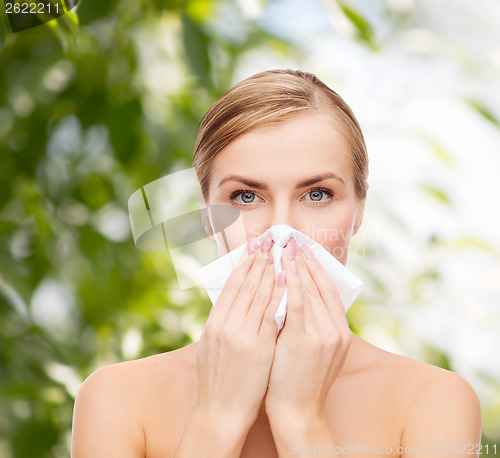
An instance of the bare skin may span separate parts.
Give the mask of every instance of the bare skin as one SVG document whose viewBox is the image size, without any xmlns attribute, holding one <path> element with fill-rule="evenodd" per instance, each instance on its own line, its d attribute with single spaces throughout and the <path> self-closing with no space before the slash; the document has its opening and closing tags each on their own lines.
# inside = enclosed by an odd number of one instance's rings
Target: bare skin
<svg viewBox="0 0 500 458">
<path fill-rule="evenodd" d="M 318 261 L 307 257 L 307 253 L 295 254 L 290 242 L 282 258 L 288 291 L 287 320 L 279 336 L 272 318 L 282 292 L 274 281 L 274 268 L 267 263 L 268 252 L 262 248 L 246 258 L 233 274 L 232 288 L 225 288 L 208 321 L 200 340 L 179 350 L 99 369 L 86 380 L 76 400 L 73 430 L 73 458 L 231 456 L 267 458 L 300 453 L 295 446 L 327 444 L 346 449 L 340 454 L 363 456 L 383 453 L 404 456 L 441 456 L 453 454 L 445 445 L 455 444 L 466 448 L 468 456 L 475 454 L 481 428 L 481 409 L 475 392 L 465 380 L 454 373 L 381 350 L 350 332 L 341 303 Z M 309 113 L 296 116 L 277 126 L 253 130 L 228 145 L 213 162 L 208 203 L 239 206 L 245 232 L 230 227 L 225 233 L 231 250 L 276 224 L 289 224 L 327 248 L 342 264 L 346 263 L 350 238 L 360 229 L 365 204 L 356 197 L 348 147 L 327 116 Z M 225 254 L 225 244 L 216 234 L 220 255 Z M 384 447 L 373 453 L 359 447 Z M 206 453 L 208 445 L 218 452 Z M 438 453 L 429 451 L 437 445 Z"/>
<path fill-rule="evenodd" d="M 339 445 L 360 444 L 397 448 L 401 443 L 404 427 L 411 419 L 415 404 L 424 401 L 430 382 L 442 403 L 433 406 L 425 422 L 434 421 L 439 426 L 454 408 L 462 411 L 460 420 L 470 421 L 472 426 L 479 421 L 477 397 L 468 383 L 456 374 L 442 369 L 379 349 L 353 334 L 353 338 L 345 364 L 328 397 L 326 409 L 328 419 Z M 179 350 L 102 368 L 87 380 L 79 395 L 82 423 L 88 415 L 89 421 L 83 427 L 88 430 L 80 433 L 82 442 L 87 436 L 108 443 L 118 420 L 126 445 L 125 454 L 117 453 L 116 443 L 106 455 L 75 453 L 74 457 L 92 456 L 165 458 L 173 457 L 183 432 L 197 405 L 197 375 L 195 353 L 198 341 Z M 257 419 L 248 433 L 241 456 L 245 458 L 274 458 L 278 456 L 274 443 L 267 414 L 262 406 Z M 448 398 L 462 399 L 458 404 L 449 402 Z M 433 414 L 439 415 L 438 419 L 432 419 Z M 426 445 L 422 442 L 413 446 Z M 80 446 L 76 443 L 74 449 Z"/>
</svg>

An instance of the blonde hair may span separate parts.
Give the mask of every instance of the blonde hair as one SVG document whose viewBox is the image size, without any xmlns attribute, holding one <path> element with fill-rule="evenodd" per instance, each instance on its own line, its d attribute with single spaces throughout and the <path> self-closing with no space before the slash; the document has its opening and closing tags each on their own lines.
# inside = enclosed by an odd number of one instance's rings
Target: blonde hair
<svg viewBox="0 0 500 458">
<path fill-rule="evenodd" d="M 215 102 L 203 117 L 198 129 L 193 158 L 193 165 L 196 171 L 204 199 L 208 203 L 209 182 L 211 174 L 211 164 L 222 149 L 234 140 L 253 129 L 282 122 L 294 114 L 309 111 L 330 115 L 338 131 L 345 136 L 351 155 L 351 161 L 357 198 L 361 200 L 366 198 L 368 169 L 368 157 L 362 131 L 352 111 L 340 96 L 326 85 L 313 74 L 296 70 L 287 69 L 265 71 L 254 75 L 242 81 L 224 94 Z"/>
</svg>

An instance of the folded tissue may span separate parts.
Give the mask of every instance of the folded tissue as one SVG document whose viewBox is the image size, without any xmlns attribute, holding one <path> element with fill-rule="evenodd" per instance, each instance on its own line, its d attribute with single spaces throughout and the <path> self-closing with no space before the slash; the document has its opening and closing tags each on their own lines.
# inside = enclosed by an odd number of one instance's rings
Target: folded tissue
<svg viewBox="0 0 500 458">
<path fill-rule="evenodd" d="M 274 243 L 273 253 L 276 279 L 282 270 L 281 259 L 283 248 L 293 235 L 299 248 L 305 244 L 313 253 L 325 270 L 337 289 L 345 311 L 347 311 L 358 295 L 364 283 L 350 271 L 320 244 L 311 239 L 301 232 L 288 225 L 275 225 L 256 238 L 258 243 L 269 233 Z M 199 275 L 212 303 L 215 305 L 227 279 L 235 268 L 243 251 L 247 249 L 247 242 L 218 259 L 200 269 Z M 274 318 L 280 330 L 283 326 L 286 314 L 287 288 L 284 293 Z"/>
</svg>

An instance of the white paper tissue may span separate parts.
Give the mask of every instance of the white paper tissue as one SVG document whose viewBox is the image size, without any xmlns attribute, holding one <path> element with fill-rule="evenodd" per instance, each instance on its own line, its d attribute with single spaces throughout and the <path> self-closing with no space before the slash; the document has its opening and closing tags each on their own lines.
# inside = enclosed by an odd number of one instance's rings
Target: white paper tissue
<svg viewBox="0 0 500 458">
<path fill-rule="evenodd" d="M 346 312 L 363 287 L 363 282 L 351 272 L 322 246 L 299 231 L 288 225 L 277 225 L 272 227 L 257 238 L 258 244 L 269 233 L 274 243 L 274 255 L 275 277 L 282 271 L 281 258 L 283 248 L 293 234 L 299 248 L 304 244 L 309 247 L 337 288 Z M 226 281 L 236 266 L 243 251 L 247 249 L 247 242 L 227 254 L 200 269 L 199 275 L 206 290 L 213 304 L 215 305 Z M 274 319 L 278 325 L 278 330 L 282 329 L 286 314 L 286 306 L 287 292 L 286 287 Z"/>
</svg>

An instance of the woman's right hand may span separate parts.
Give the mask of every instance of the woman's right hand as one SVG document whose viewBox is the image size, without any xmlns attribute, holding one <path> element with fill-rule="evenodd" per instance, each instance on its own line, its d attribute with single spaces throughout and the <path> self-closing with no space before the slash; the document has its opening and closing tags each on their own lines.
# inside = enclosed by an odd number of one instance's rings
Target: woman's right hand
<svg viewBox="0 0 500 458">
<path fill-rule="evenodd" d="M 270 236 L 262 242 L 260 249 L 253 238 L 248 244 L 249 250 L 243 254 L 239 264 L 229 277 L 217 302 L 211 312 L 197 347 L 196 356 L 198 375 L 198 409 L 207 412 L 232 423 L 236 422 L 249 427 L 256 419 L 267 388 L 274 355 L 278 331 L 274 316 L 284 291 L 284 271 L 279 282 L 275 282 L 274 265 L 268 261 L 272 257 Z"/>
</svg>

